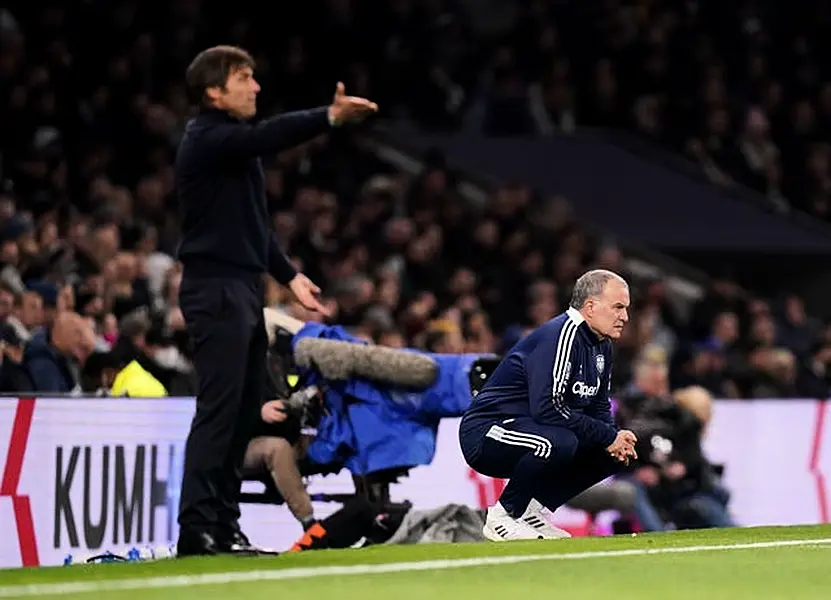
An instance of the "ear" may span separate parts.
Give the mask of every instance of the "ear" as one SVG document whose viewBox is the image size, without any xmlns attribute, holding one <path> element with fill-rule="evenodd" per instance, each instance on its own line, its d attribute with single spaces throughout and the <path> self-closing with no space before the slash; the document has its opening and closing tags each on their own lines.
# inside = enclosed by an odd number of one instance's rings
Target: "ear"
<svg viewBox="0 0 831 600">
<path fill-rule="evenodd" d="M 217 86 L 206 88 L 205 93 L 206 97 L 210 99 L 212 102 L 216 102 L 221 96 L 222 92 L 222 88 Z"/>
<path fill-rule="evenodd" d="M 588 298 L 585 302 L 583 306 L 583 310 L 590 313 L 593 312 L 594 306 L 594 301 L 592 298 Z"/>
</svg>

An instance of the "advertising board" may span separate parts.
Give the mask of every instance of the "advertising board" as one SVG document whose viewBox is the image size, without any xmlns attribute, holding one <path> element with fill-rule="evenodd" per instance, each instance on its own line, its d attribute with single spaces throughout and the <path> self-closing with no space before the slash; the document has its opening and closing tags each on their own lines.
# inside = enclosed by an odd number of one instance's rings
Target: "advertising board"
<svg viewBox="0 0 831 600">
<path fill-rule="evenodd" d="M 142 399 L 3 398 L 0 407 L 0 567 L 58 565 L 69 554 L 83 557 L 107 551 L 122 553 L 133 547 L 165 547 L 176 540 L 176 519 L 185 441 L 195 405 L 192 398 Z M 826 474 L 831 468 L 831 445 L 822 442 L 831 436 L 826 401 L 800 400 L 716 401 L 712 423 L 704 443 L 709 459 L 725 465 L 726 484 L 732 493 L 731 510 L 740 525 L 778 525 L 828 522 L 829 512 Z M 494 502 L 505 483 L 472 473 L 462 458 L 457 441 L 458 419 L 445 419 L 440 425 L 435 460 L 428 466 L 418 467 L 390 489 L 393 500 L 410 500 L 416 509 L 428 509 L 453 503 L 485 508 Z M 302 533 L 285 506 L 244 505 L 241 525 L 255 543 L 280 550 L 289 547 Z M 309 479 L 311 493 L 348 493 L 354 490 L 349 473 Z M 555 522 L 578 535 L 588 532 L 588 519 L 584 513 L 563 508 L 555 514 Z M 316 514 L 322 518 L 337 508 L 337 504 L 316 503 Z M 259 487 L 250 482 L 245 490 Z"/>
</svg>

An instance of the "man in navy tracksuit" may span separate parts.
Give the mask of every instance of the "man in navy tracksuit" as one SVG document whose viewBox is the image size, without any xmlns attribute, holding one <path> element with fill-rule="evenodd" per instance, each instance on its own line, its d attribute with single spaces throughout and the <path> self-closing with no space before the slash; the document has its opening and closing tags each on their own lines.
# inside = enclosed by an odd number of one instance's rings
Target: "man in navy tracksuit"
<svg viewBox="0 0 831 600">
<path fill-rule="evenodd" d="M 612 418 L 609 397 L 612 362 L 611 340 L 619 337 L 628 318 L 629 297 L 628 284 L 619 276 L 603 269 L 585 273 L 575 284 L 569 309 L 528 335 L 510 350 L 466 411 L 460 426 L 460 443 L 466 462 L 482 475 L 510 480 L 497 504 L 489 509 L 483 534 L 492 541 L 568 537 L 568 533 L 549 524 L 542 515 L 542 507 L 553 511 L 576 495 L 613 474 L 634 455 L 635 435 L 628 431 L 618 431 Z"/>
</svg>

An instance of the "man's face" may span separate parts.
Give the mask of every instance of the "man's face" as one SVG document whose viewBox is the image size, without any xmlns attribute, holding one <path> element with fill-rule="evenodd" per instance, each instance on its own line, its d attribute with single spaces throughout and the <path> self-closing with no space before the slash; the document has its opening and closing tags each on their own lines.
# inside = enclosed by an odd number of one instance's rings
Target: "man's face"
<svg viewBox="0 0 831 600">
<path fill-rule="evenodd" d="M 662 396 L 668 393 L 669 389 L 668 380 L 668 369 L 666 364 L 653 360 L 646 360 L 636 369 L 638 386 L 644 391 L 654 396 Z"/>
<path fill-rule="evenodd" d="M 454 329 L 447 332 L 439 345 L 437 352 L 449 354 L 459 354 L 464 352 L 464 339 L 460 331 Z"/>
<path fill-rule="evenodd" d="M 241 119 L 251 119 L 256 113 L 256 97 L 261 88 L 254 78 L 253 71 L 250 67 L 241 67 L 232 71 L 227 80 L 224 89 L 214 88 L 207 91 L 218 109 L 224 110 Z"/>
<path fill-rule="evenodd" d="M 22 303 L 22 307 L 20 315 L 20 321 L 28 328 L 38 327 L 43 324 L 44 318 L 44 312 L 43 301 L 40 295 L 33 292 L 29 292 L 24 295 Z"/>
<path fill-rule="evenodd" d="M 17 266 L 19 261 L 19 250 L 16 242 L 12 240 L 5 240 L 0 247 L 0 261 L 6 264 Z"/>
<path fill-rule="evenodd" d="M 64 313 L 57 318 L 54 327 L 52 337 L 53 344 L 62 352 L 77 359 L 79 363 L 83 364 L 95 348 L 96 341 L 93 323 L 90 319 L 84 318 L 76 314 Z"/>
<path fill-rule="evenodd" d="M 0 320 L 4 320 L 12 313 L 14 306 L 14 301 L 15 299 L 13 295 L 7 291 L 3 290 L 0 290 Z"/>
<path fill-rule="evenodd" d="M 589 299 L 586 308 L 586 317 L 589 326 L 600 335 L 613 339 L 619 339 L 628 320 L 628 308 L 630 304 L 629 290 L 627 285 L 617 280 L 612 279 L 607 282 L 602 293 L 598 296 Z"/>
</svg>

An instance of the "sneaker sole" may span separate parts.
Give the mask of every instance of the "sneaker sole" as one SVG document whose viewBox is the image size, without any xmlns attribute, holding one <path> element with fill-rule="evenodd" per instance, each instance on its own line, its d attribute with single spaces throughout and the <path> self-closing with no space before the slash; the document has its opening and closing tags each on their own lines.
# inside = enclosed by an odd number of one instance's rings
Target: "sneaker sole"
<svg viewBox="0 0 831 600">
<path fill-rule="evenodd" d="M 564 531 L 560 532 L 554 531 L 544 532 L 537 532 L 541 539 L 568 539 L 572 537 L 569 533 Z M 532 523 L 524 522 L 536 531 L 538 531 Z"/>
<path fill-rule="evenodd" d="M 523 541 L 543 539 L 545 538 L 540 533 L 537 537 L 521 538 L 505 538 L 501 536 L 494 530 L 490 526 L 486 525 L 482 531 L 485 538 L 490 541 L 497 542 Z"/>
<path fill-rule="evenodd" d="M 486 525 L 482 531 L 484 537 L 488 540 L 494 542 L 502 542 L 509 541 L 498 534 L 489 526 Z"/>
</svg>

